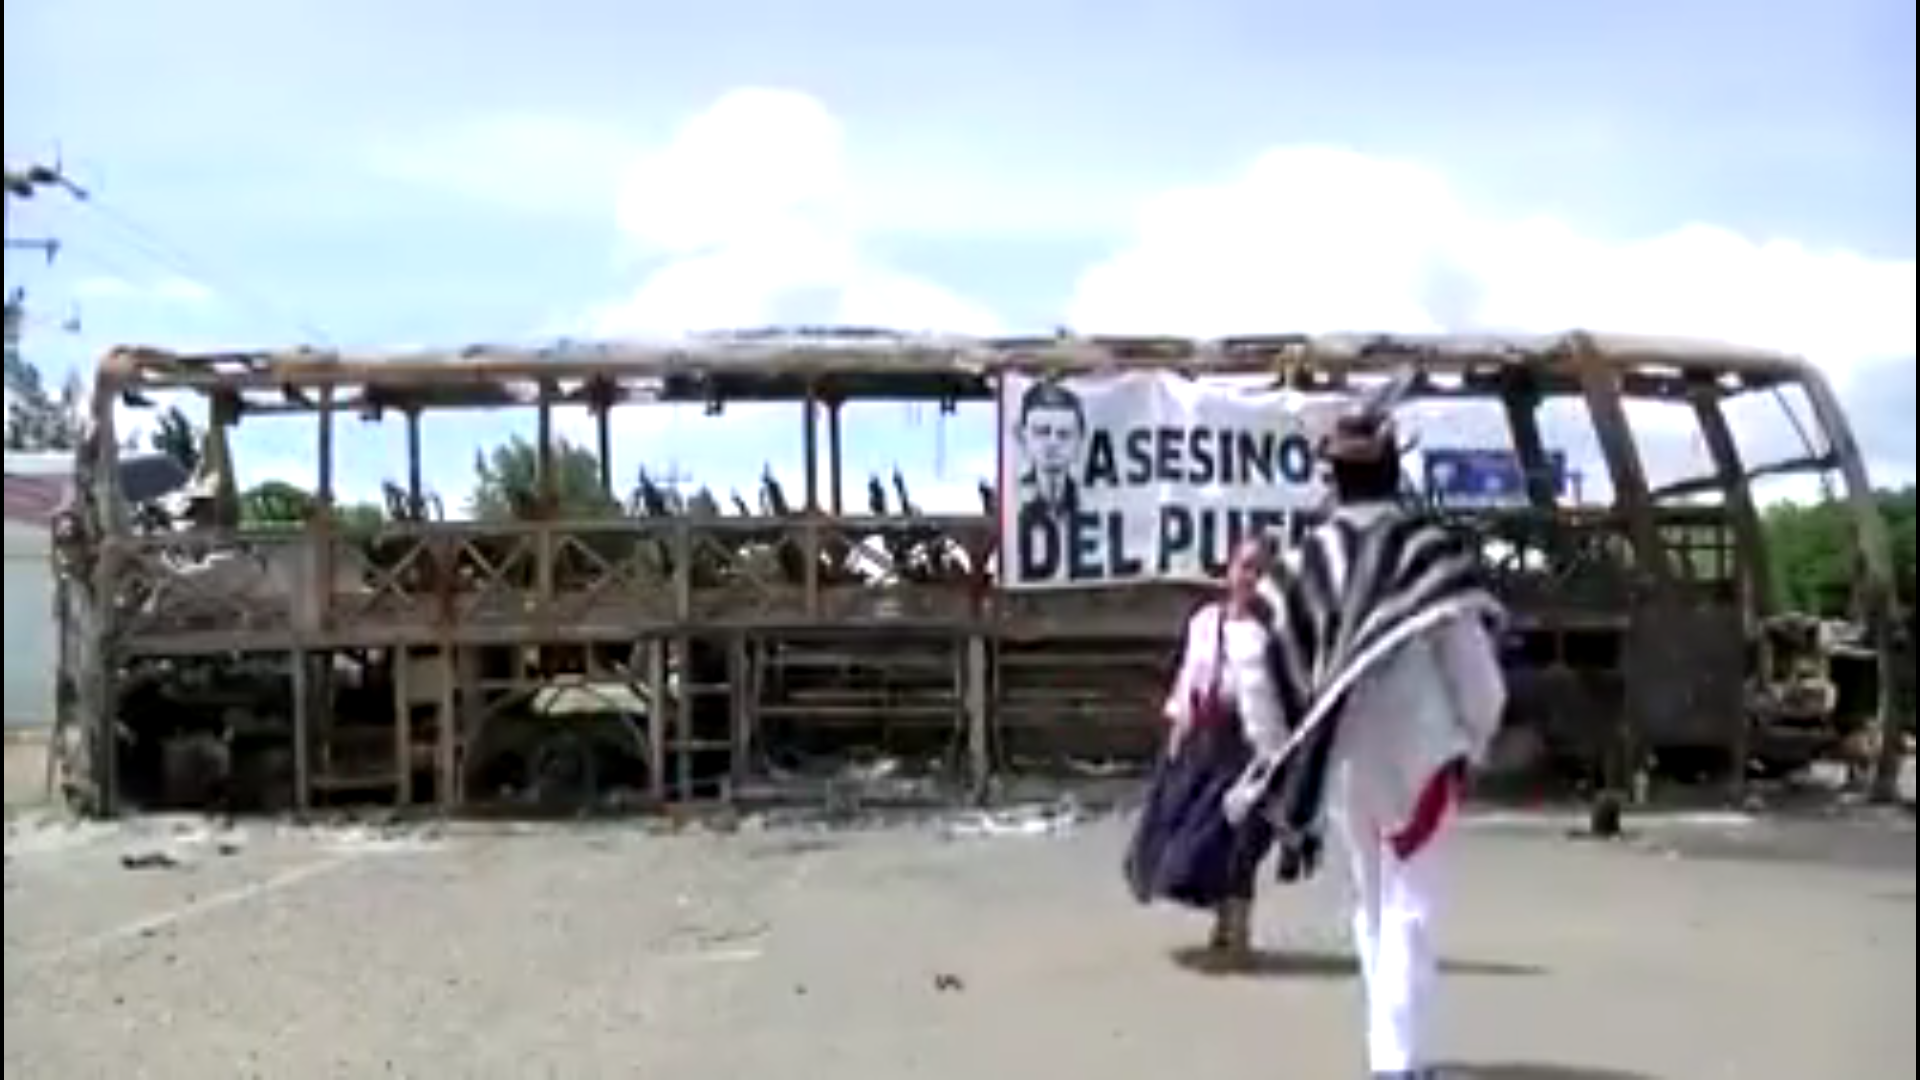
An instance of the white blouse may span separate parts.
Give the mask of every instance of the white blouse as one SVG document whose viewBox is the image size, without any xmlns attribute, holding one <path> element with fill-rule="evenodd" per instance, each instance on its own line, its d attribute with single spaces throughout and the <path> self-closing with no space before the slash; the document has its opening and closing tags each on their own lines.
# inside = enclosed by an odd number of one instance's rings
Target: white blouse
<svg viewBox="0 0 1920 1080">
<path fill-rule="evenodd" d="M 1222 701 L 1237 711 L 1246 737 L 1255 748 L 1276 747 L 1286 739 L 1284 720 L 1279 716 L 1266 667 L 1267 629 L 1253 617 L 1226 618 L 1224 631 L 1221 624 L 1225 611 L 1223 603 L 1215 602 L 1203 606 L 1187 622 L 1183 660 L 1162 712 L 1178 734 L 1193 721 L 1192 708 L 1194 698 L 1216 684 Z"/>
</svg>

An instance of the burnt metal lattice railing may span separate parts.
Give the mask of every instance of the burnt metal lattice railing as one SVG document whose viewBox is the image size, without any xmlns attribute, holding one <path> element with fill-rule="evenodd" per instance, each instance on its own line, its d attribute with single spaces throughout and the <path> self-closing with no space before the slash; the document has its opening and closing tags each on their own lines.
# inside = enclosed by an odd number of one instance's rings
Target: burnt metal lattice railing
<svg viewBox="0 0 1920 1080">
<path fill-rule="evenodd" d="M 298 533 L 247 534 L 224 532 L 146 535 L 117 541 L 118 571 L 113 598 L 123 633 L 135 637 L 213 631 L 245 636 L 290 633 L 311 608 L 301 603 L 300 587 L 311 574 L 307 548 Z"/>
<path fill-rule="evenodd" d="M 1608 610 L 1624 613 L 1630 610 L 1639 590 L 1638 560 L 1626 515 L 1613 511 L 1547 514 L 1529 509 L 1449 516 L 1449 525 L 1465 534 L 1476 547 L 1492 588 L 1516 611 Z M 1665 509 L 1656 512 L 1656 533 L 1672 582 L 1692 599 L 1735 601 L 1735 563 L 1730 527 L 1720 507 Z"/>
<path fill-rule="evenodd" d="M 557 631 L 560 637 L 831 623 L 976 622 L 990 610 L 994 523 L 982 518 L 841 519 L 811 518 L 615 518 L 576 522 L 404 523 L 369 532 L 337 533 L 324 530 L 172 533 L 129 539 L 118 578 L 123 633 L 149 650 L 165 650 L 170 638 L 191 634 L 199 647 L 230 634 L 250 647 L 274 647 L 274 637 L 342 645 L 459 639 L 468 630 L 492 638 Z"/>
</svg>

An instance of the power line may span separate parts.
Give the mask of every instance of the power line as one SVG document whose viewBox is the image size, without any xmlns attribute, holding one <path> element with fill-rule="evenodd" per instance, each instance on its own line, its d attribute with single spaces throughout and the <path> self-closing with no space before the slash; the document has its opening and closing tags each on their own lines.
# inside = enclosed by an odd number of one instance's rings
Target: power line
<svg viewBox="0 0 1920 1080">
<path fill-rule="evenodd" d="M 332 346 L 332 336 L 297 312 L 237 282 L 211 272 L 209 268 L 158 233 L 121 210 L 101 202 L 97 196 L 88 194 L 78 200 L 97 217 L 119 230 L 126 246 L 174 273 L 207 283 L 253 306 L 279 321 L 286 321 L 318 344 Z"/>
<path fill-rule="evenodd" d="M 17 169 L 9 168 L 4 171 L 4 193 L 9 200 L 31 200 L 38 190 L 49 187 L 62 188 L 70 193 L 80 190 L 66 179 L 58 164 L 50 167 L 36 164 Z M 4 245 L 6 250 L 37 250 L 43 253 L 48 264 L 52 264 L 60 249 L 60 241 L 55 238 L 31 238 L 21 239 L 7 236 Z"/>
<path fill-rule="evenodd" d="M 5 170 L 4 187 L 8 201 L 32 199 L 40 189 L 58 189 L 116 230 L 125 248 L 179 276 L 211 285 L 277 321 L 287 322 L 316 344 L 332 347 L 332 336 L 300 314 L 223 275 L 212 274 L 207 266 L 155 231 L 116 207 L 102 203 L 95 193 L 71 179 L 57 160 L 53 165 L 36 164 Z M 40 250 L 51 264 L 63 250 L 76 250 L 56 238 L 15 239 L 9 235 L 5 243 L 7 250 Z M 97 250 L 86 250 L 82 258 L 102 265 L 112 272 L 119 273 Z"/>
<path fill-rule="evenodd" d="M 71 196 L 84 197 L 85 191 L 66 177 L 58 161 L 53 165 L 33 164 L 20 168 L 6 168 L 0 174 L 0 185 L 4 194 L 4 207 L 0 207 L 0 231 L 10 232 L 11 214 L 3 212 L 16 200 L 23 201 L 33 199 L 39 190 L 50 188 L 62 190 Z M 5 250 L 37 250 L 43 252 L 48 263 L 52 264 L 62 247 L 58 238 L 16 238 L 6 234 L 4 241 Z M 17 286 L 7 294 L 9 349 L 17 343 L 15 336 L 25 328 L 25 291 Z"/>
<path fill-rule="evenodd" d="M 115 277 L 124 279 L 131 283 L 138 275 L 117 259 L 108 257 L 98 245 L 83 245 L 68 247 L 70 258 L 90 264 Z"/>
<path fill-rule="evenodd" d="M 48 264 L 52 265 L 62 246 L 59 240 L 51 238 L 16 239 L 8 237 L 5 241 L 5 250 L 37 250 L 43 253 Z"/>
<path fill-rule="evenodd" d="M 57 160 L 53 166 L 35 164 L 16 169 L 10 168 L 4 170 L 4 186 L 6 194 L 18 199 L 32 199 L 38 190 L 45 188 L 58 188 L 78 199 L 88 198 L 88 193 L 65 174 Z"/>
<path fill-rule="evenodd" d="M 295 311 L 223 276 L 211 273 L 208 267 L 157 232 L 116 207 L 102 203 L 94 192 L 70 179 L 58 161 L 53 166 L 37 165 L 5 171 L 5 192 L 14 198 L 29 199 L 40 188 L 58 188 L 123 234 L 127 246 L 173 273 L 210 284 L 271 316 L 276 321 L 286 321 L 317 343 L 331 346 L 331 336 Z M 9 240 L 8 248 L 27 247 L 45 251 L 50 263 L 61 248 L 59 240 Z"/>
</svg>

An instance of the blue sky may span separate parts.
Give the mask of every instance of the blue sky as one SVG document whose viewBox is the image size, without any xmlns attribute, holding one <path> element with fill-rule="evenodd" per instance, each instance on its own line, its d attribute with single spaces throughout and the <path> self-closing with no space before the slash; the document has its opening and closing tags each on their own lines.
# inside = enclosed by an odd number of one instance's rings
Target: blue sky
<svg viewBox="0 0 1920 1080">
<path fill-rule="evenodd" d="M 447 344 L 571 333 L 662 331 L 759 318 L 1193 331 L 1566 325 L 1705 333 L 1814 352 L 1841 383 L 1883 476 L 1913 474 L 1915 9 L 1903 0 L 1611 0 L 1400 2 L 982 0 L 943 6 L 843 0 L 481 2 L 8 0 L 5 17 L 5 125 L 8 162 L 59 152 L 99 205 L 10 207 L 10 235 L 57 234 L 67 246 L 55 266 L 10 253 L 6 276 L 37 304 L 30 349 L 49 368 L 86 362 L 109 342 L 296 344 L 318 330 L 339 345 Z M 797 430 L 739 410 L 720 424 L 688 416 L 623 419 L 620 470 L 669 457 L 723 487 L 745 485 L 766 458 L 797 453 Z M 849 419 L 855 469 L 901 464 L 924 483 L 966 492 L 992 452 L 981 417 L 951 423 L 878 406 Z M 472 447 L 497 435 L 499 419 L 465 418 L 430 425 L 432 483 L 453 498 L 465 489 Z M 274 475 L 304 466 L 305 435 L 270 429 L 242 440 L 243 467 Z M 348 485 L 375 483 L 397 435 L 348 440 Z"/>
</svg>

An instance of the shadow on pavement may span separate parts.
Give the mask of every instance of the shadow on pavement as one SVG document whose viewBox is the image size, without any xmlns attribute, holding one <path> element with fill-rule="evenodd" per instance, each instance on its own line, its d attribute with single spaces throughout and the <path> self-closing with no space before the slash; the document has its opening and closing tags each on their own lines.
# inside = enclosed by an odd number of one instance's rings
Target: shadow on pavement
<svg viewBox="0 0 1920 1080">
<path fill-rule="evenodd" d="M 1217 977 L 1333 979 L 1357 977 L 1357 961 L 1350 954 L 1308 950 L 1256 950 L 1247 958 L 1235 963 L 1202 946 L 1189 945 L 1175 948 L 1170 955 L 1176 965 L 1193 973 Z M 1532 965 L 1482 961 L 1441 959 L 1440 966 L 1442 974 L 1473 977 L 1528 977 L 1546 975 L 1545 969 Z M 1495 1073 L 1497 1077 L 1526 1075 Z"/>
<path fill-rule="evenodd" d="M 1648 1074 L 1614 1069 L 1541 1063 L 1488 1063 L 1482 1064 L 1450 1063 L 1439 1066 L 1439 1075 L 1446 1080 L 1656 1080 Z"/>
</svg>

